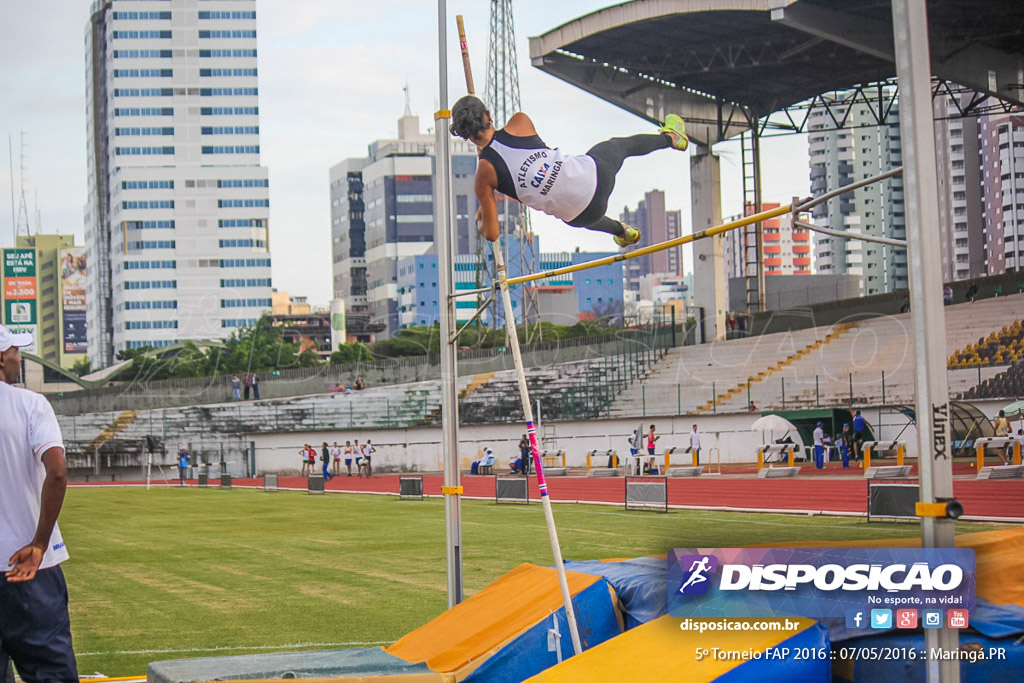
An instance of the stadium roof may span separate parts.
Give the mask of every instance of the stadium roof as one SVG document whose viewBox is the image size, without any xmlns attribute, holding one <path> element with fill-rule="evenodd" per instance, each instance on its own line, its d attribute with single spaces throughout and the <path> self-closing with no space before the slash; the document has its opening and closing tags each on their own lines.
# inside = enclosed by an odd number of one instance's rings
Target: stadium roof
<svg viewBox="0 0 1024 683">
<path fill-rule="evenodd" d="M 665 112 L 680 111 L 687 120 L 692 139 L 706 145 L 735 135 L 750 127 L 743 112 L 764 116 L 827 92 L 888 80 L 896 76 L 891 7 L 889 0 L 636 0 L 596 11 L 530 39 L 530 56 L 534 66 L 650 121 L 660 120 Z M 928 0 L 933 76 L 1019 105 L 1024 103 L 1022 72 L 1024 68 L 1024 3 L 1019 0 Z"/>
</svg>

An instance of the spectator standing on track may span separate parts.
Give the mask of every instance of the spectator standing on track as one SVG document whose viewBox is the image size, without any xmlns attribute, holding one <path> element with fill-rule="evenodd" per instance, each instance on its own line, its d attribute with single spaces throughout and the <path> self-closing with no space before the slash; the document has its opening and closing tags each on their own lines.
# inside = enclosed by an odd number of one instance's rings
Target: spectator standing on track
<svg viewBox="0 0 1024 683">
<path fill-rule="evenodd" d="M 330 452 L 333 463 L 333 474 L 336 476 L 340 476 L 341 452 L 338 442 L 334 442 Z"/>
<path fill-rule="evenodd" d="M 316 455 L 316 449 L 309 444 L 306 444 L 306 449 L 308 469 L 308 475 L 313 475 L 315 471 Z"/>
<path fill-rule="evenodd" d="M 308 470 L 309 466 L 308 455 L 308 444 L 304 444 L 299 453 L 301 460 L 302 464 L 301 469 L 301 476 L 307 476 L 309 472 Z"/>
<path fill-rule="evenodd" d="M 532 454 L 529 440 L 526 434 L 523 434 L 518 445 L 521 461 L 522 472 L 528 476 L 530 472 L 530 466 L 532 458 Z"/>
<path fill-rule="evenodd" d="M 1012 429 L 1006 416 L 1004 410 L 1000 410 L 994 424 L 995 437 L 1013 437 Z M 1003 465 L 1007 465 L 1009 461 L 1008 456 L 1011 444 L 1008 444 L 1000 448 L 997 453 L 1001 460 Z"/>
<path fill-rule="evenodd" d="M 258 378 L 256 373 L 251 373 L 251 386 L 253 394 L 253 398 L 257 400 L 260 399 L 259 382 Z"/>
<path fill-rule="evenodd" d="M 180 445 L 178 450 L 179 460 L 178 466 L 179 472 L 179 487 L 184 487 L 188 468 L 190 464 L 191 457 L 186 448 L 182 445 Z"/>
<path fill-rule="evenodd" d="M 862 415 L 860 410 L 856 410 L 852 423 L 853 431 L 854 453 L 857 460 L 862 459 L 862 447 L 864 440 L 864 433 L 866 426 L 866 422 Z"/>
<path fill-rule="evenodd" d="M 331 460 L 330 451 L 326 442 L 322 442 L 321 453 L 322 475 L 324 479 L 325 483 L 330 481 L 334 476 L 329 472 L 329 468 Z"/>
<path fill-rule="evenodd" d="M 347 476 L 351 477 L 351 470 L 353 458 L 353 447 L 350 441 L 346 441 L 346 444 L 344 449 L 345 463 L 347 470 Z"/>
<path fill-rule="evenodd" d="M 251 379 L 249 373 L 244 373 L 242 381 L 243 387 L 243 392 L 244 400 L 249 400 L 250 396 Z"/>
<path fill-rule="evenodd" d="M 631 458 L 637 458 L 639 453 L 639 443 L 641 440 L 638 429 L 634 429 L 629 438 L 629 450 Z"/>
<path fill-rule="evenodd" d="M 233 375 L 231 380 L 231 384 L 233 395 L 233 400 L 240 400 L 240 390 L 241 384 L 239 379 L 237 375 Z"/>
<path fill-rule="evenodd" d="M 689 435 L 690 443 L 690 448 L 694 455 L 694 462 L 699 466 L 699 458 L 701 447 L 700 435 L 696 424 L 692 424 L 692 429 Z"/>
<path fill-rule="evenodd" d="M 371 444 L 371 440 L 367 439 L 362 448 L 363 461 L 360 465 L 366 468 L 366 473 L 368 478 L 372 476 L 372 455 L 376 450 Z"/>
<path fill-rule="evenodd" d="M 824 435 L 823 424 L 820 420 L 813 432 L 813 437 L 815 464 L 816 469 L 824 469 Z"/>
<path fill-rule="evenodd" d="M 647 450 L 648 456 L 647 461 L 641 469 L 641 473 L 651 470 L 654 466 L 656 446 L 656 442 L 661 437 L 655 434 L 655 425 L 651 423 L 648 433 L 646 437 L 647 441 Z"/>
<path fill-rule="evenodd" d="M 14 334 L 0 325 L 0 407 L 4 426 L 0 431 L 0 533 L 0 562 L 6 567 L 0 583 L 0 671 L 6 676 L 12 659 L 23 681 L 78 682 L 78 675 L 70 628 L 67 585 L 59 565 L 69 557 L 57 523 L 66 490 L 66 467 L 62 435 L 52 407 L 42 395 L 15 386 L 22 364 L 19 349 L 33 343 L 30 333 Z"/>
<path fill-rule="evenodd" d="M 845 423 L 843 426 L 842 432 L 839 439 L 843 465 L 844 468 L 849 468 L 851 445 L 853 437 L 853 434 L 849 423 Z"/>
</svg>

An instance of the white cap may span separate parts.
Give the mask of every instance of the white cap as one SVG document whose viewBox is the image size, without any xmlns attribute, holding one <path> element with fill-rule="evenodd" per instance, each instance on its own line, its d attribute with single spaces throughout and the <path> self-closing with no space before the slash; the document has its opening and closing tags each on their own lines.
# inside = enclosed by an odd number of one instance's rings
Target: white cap
<svg viewBox="0 0 1024 683">
<path fill-rule="evenodd" d="M 0 352 L 5 351 L 12 347 L 25 347 L 31 345 L 33 340 L 31 333 L 25 332 L 16 334 L 11 332 L 5 327 L 0 324 Z"/>
</svg>

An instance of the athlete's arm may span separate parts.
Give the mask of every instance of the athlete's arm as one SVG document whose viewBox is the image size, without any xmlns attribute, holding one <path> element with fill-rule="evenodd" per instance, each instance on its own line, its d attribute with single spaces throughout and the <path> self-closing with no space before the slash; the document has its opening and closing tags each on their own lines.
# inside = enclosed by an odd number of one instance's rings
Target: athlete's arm
<svg viewBox="0 0 1024 683">
<path fill-rule="evenodd" d="M 498 239 L 500 230 L 498 220 L 497 207 L 494 193 L 497 187 L 497 175 L 492 163 L 480 158 L 475 178 L 475 191 L 480 207 L 477 216 L 477 224 L 478 232 L 487 240 L 493 242 Z"/>
<path fill-rule="evenodd" d="M 13 583 L 29 581 L 34 578 L 48 546 L 52 532 L 60 512 L 66 491 L 66 468 L 63 447 L 55 446 L 46 450 L 41 457 L 45 471 L 45 477 L 41 493 L 40 512 L 35 535 L 31 543 L 18 550 L 7 561 L 13 568 L 6 573 L 6 581 Z"/>
</svg>

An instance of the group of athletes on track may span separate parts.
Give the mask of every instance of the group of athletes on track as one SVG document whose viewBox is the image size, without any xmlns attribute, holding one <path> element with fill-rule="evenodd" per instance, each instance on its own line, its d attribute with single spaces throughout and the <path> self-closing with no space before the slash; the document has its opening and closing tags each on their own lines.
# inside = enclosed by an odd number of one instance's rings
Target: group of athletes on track
<svg viewBox="0 0 1024 683">
<path fill-rule="evenodd" d="M 358 439 L 351 441 L 346 441 L 343 447 L 336 440 L 331 447 L 326 442 L 322 442 L 319 458 L 321 463 L 321 473 L 325 481 L 329 481 L 335 476 L 341 476 L 341 466 L 343 457 L 348 477 L 353 475 L 352 467 L 355 463 L 357 476 L 372 476 L 372 454 L 377 451 L 368 438 L 362 445 Z M 301 476 L 313 475 L 316 469 L 317 453 L 316 449 L 310 444 L 304 444 L 299 453 L 301 460 Z"/>
</svg>

